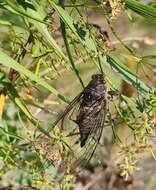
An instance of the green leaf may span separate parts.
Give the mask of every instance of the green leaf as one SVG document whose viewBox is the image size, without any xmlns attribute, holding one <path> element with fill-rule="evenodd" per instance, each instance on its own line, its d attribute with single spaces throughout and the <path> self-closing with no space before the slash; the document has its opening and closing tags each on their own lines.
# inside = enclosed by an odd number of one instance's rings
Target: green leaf
<svg viewBox="0 0 156 190">
<path fill-rule="evenodd" d="M 18 93 L 14 87 L 11 83 L 5 76 L 6 75 L 1 75 L 1 72 L 0 74 L 0 84 L 2 84 L 9 92 L 9 94 L 8 94 L 12 100 L 24 113 L 30 120 L 33 120 L 33 117 L 26 106 L 24 101 L 22 100 L 18 94 Z M 3 91 L 2 92 L 3 94 Z"/>
<path fill-rule="evenodd" d="M 11 137 L 21 140 L 22 140 L 25 139 L 20 136 L 14 134 L 5 130 L 4 128 L 0 127 L 0 130 L 3 134 L 8 136 Z"/>
<path fill-rule="evenodd" d="M 13 69 L 17 71 L 21 74 L 25 75 L 27 77 L 32 81 L 36 81 L 35 82 L 51 92 L 52 93 L 59 98 L 64 101 L 67 102 L 66 98 L 63 96 L 55 89 L 51 86 L 43 79 L 37 76 L 33 73 L 20 64 L 16 61 L 10 57 L 6 54 L 1 51 L 0 52 L 0 63 L 5 66 Z"/>
<path fill-rule="evenodd" d="M 25 17 L 30 18 L 39 22 L 44 23 L 45 23 L 45 22 L 41 20 L 36 17 L 34 17 L 30 15 L 21 9 L 21 7 L 17 6 L 19 5 L 15 3 L 17 2 L 12 2 L 9 0 L 5 0 L 5 3 L 7 3 L 3 5 L 4 7 L 14 13 Z"/>
<path fill-rule="evenodd" d="M 58 14 L 59 16 L 63 21 L 71 30 L 80 41 L 80 44 L 81 42 L 83 46 L 84 45 L 87 49 L 87 51 L 92 52 L 97 52 L 96 46 L 94 42 L 91 38 L 89 34 L 89 31 L 85 30 L 87 31 L 85 32 L 81 30 L 80 32 L 80 28 L 63 8 L 59 6 L 53 1 L 49 0 L 49 2 L 51 5 L 55 10 Z"/>
<path fill-rule="evenodd" d="M 26 5 L 24 6 L 28 5 L 27 6 L 24 10 L 24 7 L 20 6 L 17 5 L 16 2 L 14 3 L 8 0 L 6 0 L 7 6 L 3 6 L 12 12 L 22 16 L 26 18 L 28 18 L 29 22 L 34 24 L 34 25 L 38 30 L 44 37 L 46 41 L 49 45 L 56 53 L 59 57 L 64 59 L 67 60 L 68 60 L 67 58 L 62 51 L 56 42 L 52 37 L 48 31 L 46 24 L 43 20 L 44 19 L 46 15 L 42 7 L 40 6 L 35 2 L 34 2 L 31 7 L 30 4 L 24 4 Z"/>
<path fill-rule="evenodd" d="M 139 3 L 138 1 L 132 0 L 124 0 L 126 7 L 132 10 L 140 15 L 144 17 L 150 21 L 154 23 L 156 23 L 156 9 L 151 6 Z"/>
<path fill-rule="evenodd" d="M 123 79 L 127 81 L 127 82 L 135 87 L 139 90 L 142 94 L 147 95 L 151 90 L 148 86 L 143 83 L 139 78 L 138 80 L 138 77 L 129 70 L 129 68 L 122 64 L 114 55 L 110 54 L 108 55 L 107 56 L 107 61 L 113 69 L 119 73 Z"/>
<path fill-rule="evenodd" d="M 0 19 L 0 25 L 10 25 L 8 26 L 12 25 L 9 21 Z"/>
<path fill-rule="evenodd" d="M 42 23 L 38 22 L 35 20 L 30 19 L 30 20 L 38 30 L 44 37 L 46 41 L 49 45 L 56 53 L 59 57 L 65 59 L 67 61 L 68 59 L 64 54 L 60 48 L 57 44 L 55 40 L 52 37 L 50 33 L 49 33 L 46 25 Z M 40 6 L 36 3 L 34 3 L 35 9 L 36 10 L 28 8 L 27 7 L 27 11 L 26 12 L 32 16 L 35 16 L 40 19 L 43 20 L 45 16 L 45 12 L 43 10 L 41 6 Z"/>
</svg>

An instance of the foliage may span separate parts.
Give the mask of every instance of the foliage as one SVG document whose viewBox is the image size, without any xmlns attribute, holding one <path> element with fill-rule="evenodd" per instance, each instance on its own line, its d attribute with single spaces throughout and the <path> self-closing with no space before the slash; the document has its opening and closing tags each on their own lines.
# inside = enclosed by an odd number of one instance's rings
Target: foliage
<svg viewBox="0 0 156 190">
<path fill-rule="evenodd" d="M 151 142 L 152 137 L 155 136 L 155 119 L 156 99 L 154 79 L 155 75 L 153 63 L 150 63 L 156 56 L 152 54 L 143 56 L 134 48 L 119 37 L 113 23 L 123 15 L 133 20 L 146 22 L 146 24 L 156 23 L 156 13 L 155 8 L 152 3 L 146 5 L 134 0 L 109 0 L 83 1 L 77 0 L 65 1 L 61 0 L 57 1 L 53 0 L 5 0 L 0 2 L 0 67 L 0 169 L 0 187 L 24 187 L 28 189 L 52 189 L 59 188 L 57 182 L 59 175 L 58 166 L 62 158 L 65 161 L 69 170 L 68 156 L 72 153 L 68 150 L 64 150 L 64 144 L 66 140 L 65 134 L 60 132 L 57 128 L 53 128 L 50 133 L 53 138 L 51 141 L 46 137 L 42 139 L 38 138 L 41 134 L 47 134 L 47 130 L 52 124 L 56 118 L 60 109 L 64 104 L 68 104 L 72 97 L 77 95 L 84 87 L 90 77 L 91 73 L 102 73 L 106 79 L 109 88 L 119 91 L 119 87 L 122 80 L 134 87 L 136 91 L 136 99 L 132 97 L 127 97 L 124 93 L 120 95 L 120 101 L 117 97 L 111 101 L 107 101 L 110 108 L 107 115 L 106 124 L 112 128 L 112 138 L 119 148 L 120 158 L 116 160 L 121 174 L 125 179 L 139 169 L 137 164 L 144 153 L 151 152 L 154 158 L 153 146 Z M 99 25 L 89 20 L 86 15 L 94 12 L 96 10 L 100 13 L 111 32 L 114 37 L 108 37 L 111 35 Z M 69 190 L 75 179 L 74 174 L 68 170 L 60 184 L 60 188 Z M 123 124 L 131 130 L 125 143 L 116 132 L 119 124 Z M 130 66 L 124 62 L 134 63 L 135 66 Z M 112 44 L 114 38 L 117 40 L 117 45 Z M 95 155 L 94 163 L 98 162 Z M 142 18 L 138 17 L 139 14 Z"/>
</svg>

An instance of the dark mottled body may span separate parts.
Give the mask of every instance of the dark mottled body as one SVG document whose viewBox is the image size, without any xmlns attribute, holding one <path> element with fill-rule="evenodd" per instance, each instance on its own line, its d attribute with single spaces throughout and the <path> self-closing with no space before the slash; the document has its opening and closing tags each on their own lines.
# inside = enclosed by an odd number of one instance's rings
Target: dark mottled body
<svg viewBox="0 0 156 190">
<path fill-rule="evenodd" d="M 92 79 L 89 83 L 80 94 L 75 97 L 66 108 L 59 116 L 53 124 L 51 129 L 50 127 L 45 134 L 52 139 L 49 133 L 52 128 L 56 126 L 60 127 L 60 131 L 64 131 L 66 135 L 67 141 L 64 141 L 64 149 L 68 148 L 71 154 L 72 151 L 71 158 L 69 155 L 69 159 L 71 166 L 71 168 L 75 169 L 80 167 L 83 168 L 87 164 L 92 157 L 100 140 L 103 130 L 106 113 L 106 88 L 105 81 L 102 74 L 96 74 L 92 75 Z M 76 123 L 76 125 L 73 125 L 72 121 Z M 84 148 L 79 147 L 79 143 L 80 141 L 80 146 Z M 63 166 L 62 162 L 60 165 Z M 65 152 L 63 150 L 62 154 Z M 65 158 L 63 157 L 62 161 Z"/>
<path fill-rule="evenodd" d="M 101 74 L 97 74 L 92 76 L 92 80 L 89 83 L 85 88 L 83 92 L 83 96 L 82 101 L 80 105 L 79 114 L 76 118 L 76 121 L 74 121 L 78 124 L 80 133 L 80 137 L 81 147 L 83 147 L 84 146 L 89 135 L 96 132 L 98 128 L 98 127 L 102 127 L 101 125 L 102 123 L 98 120 L 102 121 L 100 117 L 104 117 L 103 112 L 104 114 L 104 110 L 106 107 L 106 100 L 105 95 L 106 89 L 105 82 L 102 75 Z M 98 123 L 98 121 L 99 122 L 99 126 Z"/>
<path fill-rule="evenodd" d="M 64 120 L 67 118 L 73 121 L 79 126 L 80 140 L 80 146 L 83 147 L 86 143 L 89 139 L 94 142 L 93 143 L 93 153 L 99 141 L 102 133 L 106 112 L 106 90 L 105 81 L 102 74 L 94 74 L 96 75 L 92 75 L 92 79 L 89 83 L 79 95 L 74 98 L 64 111 L 57 119 L 53 124 L 53 126 L 56 126 L 60 121 L 61 125 L 61 129 L 63 130 L 65 126 Z M 76 117 L 77 118 L 71 119 L 73 118 L 72 116 L 74 112 Z M 73 136 L 73 134 L 69 134 L 68 137 Z M 87 148 L 88 150 L 90 146 L 88 145 Z M 90 142 L 87 143 L 87 144 L 90 144 Z M 71 113 L 72 115 L 69 114 Z"/>
</svg>

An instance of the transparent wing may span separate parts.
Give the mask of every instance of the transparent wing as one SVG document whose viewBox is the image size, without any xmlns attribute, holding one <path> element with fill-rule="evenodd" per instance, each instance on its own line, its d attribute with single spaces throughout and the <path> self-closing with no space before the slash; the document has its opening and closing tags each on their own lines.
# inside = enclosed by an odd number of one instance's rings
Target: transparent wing
<svg viewBox="0 0 156 190">
<path fill-rule="evenodd" d="M 104 125 L 105 118 L 106 112 L 106 105 L 104 100 L 101 100 L 100 105 L 101 103 L 101 108 L 97 114 L 95 109 L 94 109 L 88 114 L 93 117 L 94 117 L 95 113 L 96 115 L 94 124 L 92 127 L 88 138 L 84 147 L 81 148 L 80 145 L 75 143 L 75 149 L 74 147 L 75 152 L 74 153 L 74 157 L 71 161 L 71 167 L 74 169 L 78 168 L 77 169 L 79 170 L 80 168 L 79 167 L 83 168 L 89 162 L 93 155 L 100 140 L 102 133 Z"/>
<path fill-rule="evenodd" d="M 68 132 L 68 134 L 70 130 L 72 135 L 75 128 L 75 124 L 71 119 L 71 114 L 75 115 L 77 111 L 78 112 L 83 96 L 83 92 L 82 92 L 71 101 L 71 102 L 66 108 L 58 117 L 54 123 L 45 131 L 43 131 L 43 134 L 39 135 L 36 141 L 35 143 L 34 141 L 34 146 L 41 159 L 41 170 L 42 170 L 50 166 L 51 164 L 59 168 L 61 164 L 62 164 L 64 155 L 63 154 L 65 148 L 68 148 L 68 152 L 71 154 L 72 151 L 69 145 L 69 141 L 64 137 L 67 136 L 67 131 L 64 126 L 66 125 L 64 124 L 68 124 Z M 65 132 L 65 134 L 62 138 L 62 132 L 64 133 Z M 63 130 L 66 130 L 66 131 L 61 131 Z"/>
<path fill-rule="evenodd" d="M 138 64 L 136 67 L 136 73 L 138 77 L 139 78 L 145 82 L 145 84 L 146 84 L 152 88 L 153 89 L 155 89 L 156 87 L 156 64 L 144 61 L 143 61 L 139 63 Z"/>
<path fill-rule="evenodd" d="M 81 149 L 80 144 L 80 136 L 79 127 L 76 123 L 76 116 L 79 114 L 80 108 L 81 103 L 83 99 L 83 93 L 82 93 L 76 97 L 69 105 L 65 110 L 58 118 L 53 125 L 53 128 L 59 129 L 59 132 L 57 129 L 57 135 L 55 136 L 63 135 L 57 139 L 53 140 L 49 138 L 50 143 L 46 144 L 44 150 L 46 149 L 47 150 L 45 154 L 47 157 L 49 154 L 53 154 L 57 149 L 57 156 L 59 161 L 60 162 L 55 164 L 52 158 L 52 163 L 57 166 L 58 165 L 65 170 L 67 166 L 74 169 L 83 168 L 89 161 L 93 155 L 100 140 L 103 128 L 106 112 L 106 103 L 104 99 L 98 100 L 98 105 L 97 102 L 91 106 L 96 109 L 93 109 L 89 110 L 85 115 L 85 117 L 89 117 L 93 120 L 90 122 L 86 123 L 86 125 L 90 125 L 90 132 L 85 144 Z M 100 110 L 99 108 L 97 112 L 96 106 L 100 106 Z M 61 162 L 59 158 L 59 157 L 61 157 Z M 62 141 L 62 143 L 59 142 Z"/>
<path fill-rule="evenodd" d="M 48 130 L 49 133 L 52 129 L 53 128 L 57 126 L 57 123 L 58 125 L 61 121 L 61 128 L 63 127 L 63 123 L 65 119 L 65 118 L 69 117 L 69 114 L 75 111 L 74 110 L 76 111 L 77 108 L 78 110 L 81 102 L 81 100 L 83 96 L 83 92 L 80 93 L 80 94 L 73 99 L 63 112 L 59 115 L 57 119 Z"/>
</svg>

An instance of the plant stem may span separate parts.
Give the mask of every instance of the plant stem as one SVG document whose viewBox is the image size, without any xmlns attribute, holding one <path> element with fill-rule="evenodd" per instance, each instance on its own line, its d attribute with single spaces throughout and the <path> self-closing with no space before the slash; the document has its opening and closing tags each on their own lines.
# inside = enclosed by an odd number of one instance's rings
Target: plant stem
<svg viewBox="0 0 156 190">
<path fill-rule="evenodd" d="M 63 38 L 66 49 L 70 63 L 75 73 L 79 80 L 79 81 L 83 88 L 85 87 L 81 78 L 77 69 L 75 65 L 72 57 L 72 53 L 71 53 L 68 41 L 66 33 L 65 23 L 60 19 L 61 31 Z M 64 10 L 64 4 L 63 0 L 59 0 L 60 7 L 61 6 Z"/>
</svg>

